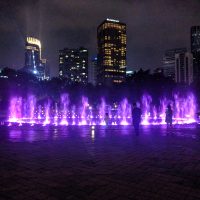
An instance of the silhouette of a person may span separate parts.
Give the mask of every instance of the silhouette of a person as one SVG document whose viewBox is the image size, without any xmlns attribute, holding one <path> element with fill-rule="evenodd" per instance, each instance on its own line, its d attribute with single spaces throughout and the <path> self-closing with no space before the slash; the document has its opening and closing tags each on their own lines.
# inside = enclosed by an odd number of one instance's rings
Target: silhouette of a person
<svg viewBox="0 0 200 200">
<path fill-rule="evenodd" d="M 166 117 L 165 121 L 166 121 L 168 127 L 172 127 L 172 119 L 173 113 L 170 103 L 167 107 L 166 112 Z"/>
<path fill-rule="evenodd" d="M 137 136 L 139 133 L 139 127 L 141 120 L 141 109 L 138 107 L 137 107 L 136 103 L 133 103 L 132 115 L 132 119 L 133 125 Z"/>
<path fill-rule="evenodd" d="M 106 125 L 109 125 L 109 114 L 107 112 L 105 115 L 105 121 Z"/>
</svg>

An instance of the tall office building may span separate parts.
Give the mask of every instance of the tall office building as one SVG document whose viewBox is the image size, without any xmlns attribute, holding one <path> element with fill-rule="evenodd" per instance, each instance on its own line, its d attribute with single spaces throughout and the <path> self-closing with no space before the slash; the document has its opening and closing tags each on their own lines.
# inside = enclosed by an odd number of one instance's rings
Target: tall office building
<svg viewBox="0 0 200 200">
<path fill-rule="evenodd" d="M 28 37 L 26 38 L 25 49 L 25 65 L 24 70 L 35 75 L 39 80 L 44 80 L 45 76 L 44 76 L 46 61 L 46 59 L 42 59 L 41 56 L 41 41 L 36 38 L 32 37 Z"/>
<path fill-rule="evenodd" d="M 37 73 L 37 69 L 40 64 L 41 56 L 41 44 L 40 40 L 37 39 L 32 37 L 28 37 L 26 38 L 25 51 L 25 66 L 28 71 L 32 71 L 35 75 Z"/>
<path fill-rule="evenodd" d="M 109 85 L 115 83 L 121 83 L 125 81 L 126 75 L 126 38 L 127 40 L 126 33 L 126 24 L 122 23 L 117 20 L 109 19 L 107 19 L 101 23 L 98 27 L 97 31 L 98 49 L 98 83 L 103 83 L 107 85 Z"/>
<path fill-rule="evenodd" d="M 165 76 L 170 78 L 175 81 L 175 54 L 183 53 L 187 52 L 187 49 L 185 48 L 178 48 L 174 49 L 166 50 L 166 51 L 163 58 L 163 71 Z"/>
<path fill-rule="evenodd" d="M 195 81 L 200 80 L 200 26 L 195 26 L 191 27 L 191 51 L 193 55 L 193 59 L 194 73 L 194 79 Z"/>
<path fill-rule="evenodd" d="M 66 48 L 62 50 L 59 51 L 59 77 L 67 79 L 68 82 L 71 83 L 77 82 L 86 84 L 87 82 L 88 84 L 88 50 L 85 48 L 81 47 L 80 49 L 70 49 Z"/>
<path fill-rule="evenodd" d="M 97 83 L 97 57 L 93 57 L 91 61 L 91 64 L 90 64 L 88 72 L 89 72 L 88 77 L 89 77 L 89 81 L 88 82 L 95 86 Z"/>
<path fill-rule="evenodd" d="M 189 52 L 185 52 L 187 53 L 180 53 L 175 55 L 175 66 L 176 64 L 175 71 L 175 81 L 178 83 L 183 83 L 188 84 L 190 85 L 193 81 L 193 55 Z"/>
<path fill-rule="evenodd" d="M 44 60 L 43 63 L 44 61 L 45 71 L 44 72 L 45 80 L 50 80 L 50 68 L 48 64 L 47 65 L 47 60 L 43 59 Z"/>
</svg>

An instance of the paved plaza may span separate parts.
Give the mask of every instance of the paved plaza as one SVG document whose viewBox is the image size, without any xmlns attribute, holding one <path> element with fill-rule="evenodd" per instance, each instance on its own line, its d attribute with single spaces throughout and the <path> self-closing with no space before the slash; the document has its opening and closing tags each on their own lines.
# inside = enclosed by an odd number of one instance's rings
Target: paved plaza
<svg viewBox="0 0 200 200">
<path fill-rule="evenodd" d="M 177 126 L 168 131 L 165 127 L 154 126 L 141 128 L 140 136 L 136 136 L 132 126 L 122 127 L 115 126 L 109 127 L 94 127 L 96 128 L 78 126 L 70 127 L 61 127 L 23 126 L 19 127 L 15 126 L 10 127 L 4 126 L 0 127 L 0 200 L 27 200 L 31 199 L 36 200 L 98 200 L 121 200 L 125 199 L 142 200 L 196 200 L 200 199 L 200 129 L 192 125 L 189 126 Z"/>
</svg>

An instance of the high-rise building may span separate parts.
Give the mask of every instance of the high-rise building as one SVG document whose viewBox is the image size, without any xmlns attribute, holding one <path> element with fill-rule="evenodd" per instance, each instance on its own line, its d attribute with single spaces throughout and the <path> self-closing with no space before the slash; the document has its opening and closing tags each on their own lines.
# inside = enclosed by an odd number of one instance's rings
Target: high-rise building
<svg viewBox="0 0 200 200">
<path fill-rule="evenodd" d="M 68 82 L 71 83 L 77 82 L 86 84 L 87 82 L 88 84 L 88 50 L 85 48 L 81 47 L 80 49 L 70 49 L 66 48 L 62 50 L 59 51 L 59 77 L 67 79 Z"/>
<path fill-rule="evenodd" d="M 194 75 L 194 79 L 195 81 L 200 80 L 200 26 L 195 26 L 191 27 L 191 51 L 193 55 L 193 59 Z"/>
<path fill-rule="evenodd" d="M 40 40 L 37 39 L 32 37 L 28 37 L 26 38 L 25 53 L 25 66 L 28 71 L 32 71 L 35 75 L 37 73 L 37 69 L 40 64 L 41 56 L 41 44 Z"/>
<path fill-rule="evenodd" d="M 44 80 L 45 76 L 44 76 L 46 61 L 46 59 L 42 59 L 41 56 L 41 41 L 36 38 L 32 37 L 28 37 L 26 38 L 25 49 L 25 65 L 24 70 L 35 75 L 39 80 Z"/>
<path fill-rule="evenodd" d="M 98 27 L 97 31 L 98 49 L 98 73 L 97 80 L 98 78 L 98 83 L 103 84 L 101 83 L 108 85 L 115 83 L 121 83 L 125 81 L 126 75 L 126 38 L 127 40 L 126 33 L 126 24 L 122 23 L 117 20 L 109 19 L 107 19 L 101 23 Z"/>
<path fill-rule="evenodd" d="M 37 69 L 37 76 L 39 80 L 49 80 L 50 78 L 50 70 L 48 65 L 47 64 L 47 60 L 45 59 L 41 59 L 40 64 Z"/>
<path fill-rule="evenodd" d="M 165 76 L 170 78 L 175 81 L 175 54 L 183 53 L 187 52 L 187 49 L 185 48 L 178 48 L 174 49 L 166 50 L 166 51 L 163 58 L 163 71 Z"/>
<path fill-rule="evenodd" d="M 95 86 L 97 83 L 97 57 L 93 57 L 91 61 L 91 65 L 90 63 L 88 71 L 89 74 L 88 75 L 89 81 L 88 82 Z"/>
<path fill-rule="evenodd" d="M 47 60 L 43 59 L 43 61 L 45 69 L 44 74 L 45 80 L 50 80 L 50 69 L 48 63 L 47 65 Z"/>
<path fill-rule="evenodd" d="M 189 52 L 185 52 L 187 53 L 180 53 L 175 55 L 175 66 L 176 64 L 175 73 L 175 81 L 178 83 L 183 83 L 188 84 L 190 85 L 193 81 L 193 55 Z"/>
</svg>

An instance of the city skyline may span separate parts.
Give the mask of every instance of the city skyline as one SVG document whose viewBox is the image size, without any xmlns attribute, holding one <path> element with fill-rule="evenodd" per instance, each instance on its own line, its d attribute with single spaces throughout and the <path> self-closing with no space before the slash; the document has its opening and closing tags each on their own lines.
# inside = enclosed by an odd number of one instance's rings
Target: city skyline
<svg viewBox="0 0 200 200">
<path fill-rule="evenodd" d="M 42 49 L 51 69 L 51 76 L 58 76 L 58 60 L 59 50 L 66 47 L 71 48 L 76 48 L 83 46 L 89 49 L 90 58 L 97 53 L 97 47 L 96 28 L 101 21 L 107 18 L 111 18 L 118 19 L 127 24 L 127 63 L 128 69 L 149 68 L 153 69 L 161 66 L 164 52 L 167 49 L 178 48 L 184 46 L 190 51 L 190 30 L 191 26 L 200 25 L 200 16 L 196 14 L 200 8 L 200 4 L 197 0 L 189 1 L 173 1 L 169 0 L 165 1 L 149 1 L 144 4 L 144 1 L 112 1 L 114 0 L 94 2 L 90 0 L 82 1 L 56 1 L 47 2 L 46 0 L 40 1 L 14 1 L 11 0 L 0 3 L 1 16 L 0 17 L 1 32 L 0 43 L 0 53 L 1 67 L 7 66 L 14 68 L 20 68 L 24 66 L 24 40 L 26 36 L 33 36 L 39 38 L 42 44 Z"/>
</svg>

